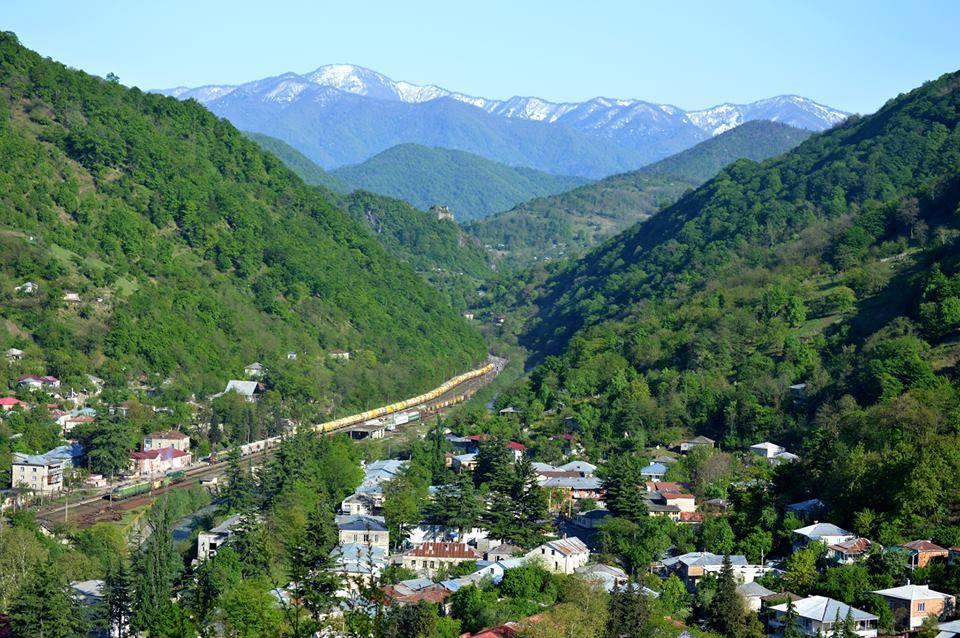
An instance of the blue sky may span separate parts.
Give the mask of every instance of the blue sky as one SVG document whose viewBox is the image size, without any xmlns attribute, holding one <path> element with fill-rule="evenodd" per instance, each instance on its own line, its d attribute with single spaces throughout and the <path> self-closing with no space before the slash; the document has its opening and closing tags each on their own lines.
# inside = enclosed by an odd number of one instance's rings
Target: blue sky
<svg viewBox="0 0 960 638">
<path fill-rule="evenodd" d="M 25 45 L 69 65 L 101 75 L 114 71 L 124 84 L 150 88 L 243 82 L 288 71 L 305 72 L 327 63 L 348 62 L 372 68 L 398 80 L 436 84 L 452 90 L 493 98 L 530 94 L 556 101 L 578 101 L 598 95 L 639 98 L 694 110 L 727 101 L 744 102 L 785 93 L 800 94 L 844 110 L 870 113 L 888 98 L 960 66 L 960 1 L 855 2 L 808 0 L 792 2 L 643 2 L 639 0 L 548 2 L 520 0 L 347 2 L 299 1 L 79 1 L 3 0 L 0 28 L 15 31 Z"/>
</svg>

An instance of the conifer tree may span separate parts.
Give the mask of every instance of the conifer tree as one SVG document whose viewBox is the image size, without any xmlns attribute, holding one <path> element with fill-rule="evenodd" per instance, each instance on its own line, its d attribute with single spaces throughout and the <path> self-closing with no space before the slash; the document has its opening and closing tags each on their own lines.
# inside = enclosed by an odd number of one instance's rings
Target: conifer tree
<svg viewBox="0 0 960 638">
<path fill-rule="evenodd" d="M 125 560 L 120 557 L 109 569 L 104 580 L 103 605 L 101 617 L 103 627 L 112 636 L 116 638 L 125 638 L 130 635 L 130 625 L 133 603 L 132 577 L 128 566 Z"/>
<path fill-rule="evenodd" d="M 737 591 L 737 582 L 732 567 L 729 555 L 725 553 L 721 570 L 718 577 L 716 591 L 708 607 L 708 626 L 714 631 L 728 637 L 737 637 L 742 636 L 745 628 L 745 611 L 742 599 Z"/>
<path fill-rule="evenodd" d="M 154 503 L 148 516 L 149 536 L 140 544 L 133 561 L 134 584 L 133 609 L 131 617 L 131 628 L 135 631 L 145 631 L 156 633 L 165 621 L 164 616 L 169 610 L 173 584 L 178 568 L 178 561 L 173 548 L 172 533 L 173 522 L 167 498 L 163 497 Z"/>
<path fill-rule="evenodd" d="M 228 453 L 228 465 L 226 474 L 227 482 L 224 496 L 229 510 L 239 512 L 251 508 L 256 501 L 254 480 L 249 470 L 243 467 L 241 453 L 239 446 L 235 446 Z"/>
<path fill-rule="evenodd" d="M 298 584 L 299 596 L 315 621 L 317 620 L 334 605 L 336 592 L 340 585 L 338 577 L 329 570 L 334 565 L 330 553 L 337 545 L 338 537 L 333 518 L 333 508 L 328 499 L 322 497 L 307 527 L 303 545 L 292 559 L 291 576 L 294 582 Z"/>
<path fill-rule="evenodd" d="M 86 616 L 67 592 L 65 578 L 52 561 L 38 564 L 34 572 L 21 589 L 10 610 L 10 620 L 15 636 L 26 638 L 80 638 L 87 633 L 83 622 Z"/>
<path fill-rule="evenodd" d="M 620 455 L 612 459 L 607 465 L 603 479 L 603 486 L 606 496 L 605 501 L 609 510 L 615 515 L 635 522 L 639 522 L 645 519 L 648 513 L 646 503 L 643 498 L 641 487 L 644 482 L 641 472 L 640 460 L 635 457 L 627 455 Z"/>
<path fill-rule="evenodd" d="M 638 582 L 631 581 L 625 587 L 615 589 L 611 596 L 609 604 L 609 613 L 606 629 L 606 638 L 646 638 L 653 634 L 650 622 L 651 616 L 649 600 Z"/>
<path fill-rule="evenodd" d="M 801 638 L 802 634 L 799 628 L 799 616 L 792 598 L 790 598 L 787 604 L 782 633 L 783 638 Z"/>
</svg>

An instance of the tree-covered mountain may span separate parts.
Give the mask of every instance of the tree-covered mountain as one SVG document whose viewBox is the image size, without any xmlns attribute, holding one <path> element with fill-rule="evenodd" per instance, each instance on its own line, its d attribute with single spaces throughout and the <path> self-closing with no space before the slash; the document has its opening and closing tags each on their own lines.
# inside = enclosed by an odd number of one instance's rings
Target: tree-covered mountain
<svg viewBox="0 0 960 638">
<path fill-rule="evenodd" d="M 262 148 L 276 156 L 305 182 L 310 185 L 321 186 L 337 193 L 346 193 L 350 191 L 350 187 L 340 181 L 297 150 L 279 139 L 260 133 L 254 133 L 246 132 L 245 134 Z"/>
<path fill-rule="evenodd" d="M 426 210 L 434 205 L 444 205 L 449 207 L 457 220 L 463 222 L 481 218 L 535 197 L 559 193 L 584 184 L 589 180 L 576 177 L 554 175 L 528 168 L 507 166 L 467 152 L 440 148 L 432 148 L 415 144 L 402 144 L 382 152 L 360 164 L 335 169 L 331 174 L 350 188 L 366 190 L 401 199 L 422 210 Z"/>
<path fill-rule="evenodd" d="M 751 120 L 690 148 L 640 170 L 643 174 L 682 178 L 698 185 L 714 177 L 723 168 L 737 159 L 760 161 L 785 153 L 797 146 L 811 135 L 811 131 L 768 120 Z"/>
<path fill-rule="evenodd" d="M 481 339 L 413 269 L 397 262 L 358 224 L 232 126 L 197 104 L 129 89 L 45 59 L 21 46 L 12 33 L 0 34 L 0 293 L 3 297 L 0 345 L 27 350 L 30 371 L 59 375 L 67 387 L 86 382 L 86 374 L 97 374 L 116 386 L 143 373 L 177 397 L 219 390 L 254 359 L 273 369 L 269 381 L 283 394 L 320 400 L 319 409 L 355 407 L 427 387 L 454 371 L 471 365 L 485 357 Z M 335 366 L 325 354 L 336 347 L 355 352 L 349 365 Z M 40 287 L 35 293 L 15 289 L 29 280 Z M 80 303 L 65 300 L 65 291 L 78 292 Z M 285 351 L 301 352 L 296 361 L 286 361 Z"/>
<path fill-rule="evenodd" d="M 748 121 L 763 119 L 819 131 L 843 120 L 847 114 L 799 96 L 784 95 L 748 104 L 724 104 L 698 111 L 685 111 L 674 106 L 633 99 L 596 98 L 580 103 L 554 103 L 535 97 L 513 97 L 502 101 L 470 96 L 437 87 L 395 81 L 367 68 L 341 64 L 324 66 L 304 75 L 288 73 L 239 85 L 168 89 L 160 92 L 183 99 L 196 99 L 240 128 L 269 134 L 293 145 L 324 168 L 360 163 L 395 145 L 409 143 L 466 151 L 512 166 L 524 166 L 560 175 L 576 175 L 595 179 L 637 168 L 674 154 Z"/>
<path fill-rule="evenodd" d="M 713 177 L 723 167 L 738 159 L 762 160 L 790 150 L 811 134 L 807 131 L 768 121 L 751 121 L 704 141 L 690 149 L 634 172 L 612 176 L 559 195 L 539 198 L 471 224 L 467 230 L 484 244 L 495 248 L 510 261 L 526 264 L 533 260 L 574 255 L 650 216 L 677 199 L 681 194 Z"/>
<path fill-rule="evenodd" d="M 322 195 L 371 231 L 373 235 L 392 255 L 409 264 L 422 276 L 446 294 L 458 309 L 466 307 L 465 295 L 491 274 L 488 256 L 476 239 L 465 235 L 456 223 L 417 209 L 406 202 L 366 191 L 350 191 L 348 187 L 304 156 L 281 141 L 259 134 L 247 134 L 265 150 L 274 154 L 305 181 L 322 189 Z M 329 190 L 331 181 L 340 192 Z"/>
<path fill-rule="evenodd" d="M 693 433 L 711 436 L 727 451 L 767 440 L 784 445 L 801 458 L 768 474 L 775 486 L 737 494 L 738 510 L 730 522 L 744 535 L 752 531 L 775 532 L 776 506 L 815 497 L 826 503 L 828 520 L 886 545 L 927 537 L 948 545 L 960 540 L 960 494 L 955 487 L 960 465 L 960 384 L 960 250 L 960 73 L 952 73 L 890 101 L 873 116 L 858 118 L 811 138 L 786 155 L 760 163 L 739 161 L 647 222 L 613 238 L 550 279 L 536 302 L 539 314 L 526 331 L 525 343 L 546 357 L 525 382 L 499 399 L 535 422 L 541 418 L 559 428 L 567 415 L 574 418 L 590 454 L 603 457 L 657 443 L 669 443 Z M 722 477 L 724 457 L 719 454 L 708 471 Z"/>
</svg>

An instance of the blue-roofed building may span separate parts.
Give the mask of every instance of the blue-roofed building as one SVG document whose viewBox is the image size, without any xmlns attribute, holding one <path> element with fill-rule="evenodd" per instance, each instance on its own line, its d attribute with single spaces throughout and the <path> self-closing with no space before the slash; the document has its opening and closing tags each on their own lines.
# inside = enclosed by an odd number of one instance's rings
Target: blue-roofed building
<svg viewBox="0 0 960 638">
<path fill-rule="evenodd" d="M 668 470 L 667 466 L 661 463 L 652 463 L 641 469 L 641 476 L 648 480 L 660 481 L 664 479 Z"/>
<path fill-rule="evenodd" d="M 81 462 L 83 454 L 83 447 L 77 442 L 56 447 L 41 455 L 29 455 L 18 453 L 13 454 L 11 473 L 11 488 L 22 488 L 38 494 L 54 494 L 63 490 L 64 471 Z"/>
</svg>

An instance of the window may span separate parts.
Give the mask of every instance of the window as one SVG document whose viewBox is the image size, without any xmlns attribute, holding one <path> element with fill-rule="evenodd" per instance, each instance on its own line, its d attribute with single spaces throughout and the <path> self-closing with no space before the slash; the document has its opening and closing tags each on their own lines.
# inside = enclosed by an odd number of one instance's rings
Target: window
<svg viewBox="0 0 960 638">
<path fill-rule="evenodd" d="M 925 611 L 925 602 L 919 602 L 918 605 L 918 611 L 922 611 L 921 612 Z"/>
</svg>

